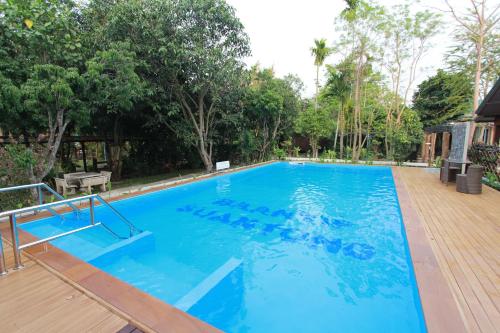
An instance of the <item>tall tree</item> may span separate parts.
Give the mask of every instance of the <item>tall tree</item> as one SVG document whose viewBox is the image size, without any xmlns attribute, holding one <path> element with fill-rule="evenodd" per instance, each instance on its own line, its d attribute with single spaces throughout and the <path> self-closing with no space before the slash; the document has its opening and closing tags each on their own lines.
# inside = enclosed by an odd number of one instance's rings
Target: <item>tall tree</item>
<svg viewBox="0 0 500 333">
<path fill-rule="evenodd" d="M 190 138 L 190 142 L 195 146 L 207 171 L 212 171 L 213 167 L 212 157 L 214 143 L 216 143 L 215 130 L 223 115 L 232 110 L 225 110 L 220 103 L 222 96 L 239 84 L 242 67 L 241 58 L 249 54 L 248 38 L 244 31 L 243 26 L 236 16 L 234 9 L 222 0 L 206 0 L 202 1 L 178 0 L 175 7 L 176 12 L 174 24 L 178 28 L 174 36 L 177 46 L 175 51 L 178 56 L 176 60 L 178 65 L 171 78 L 173 85 L 173 91 L 179 105 L 178 111 L 182 122 L 183 129 L 193 134 Z M 174 132 L 181 134 L 177 127 L 169 126 Z"/>
<path fill-rule="evenodd" d="M 37 156 L 37 165 L 30 169 L 30 180 L 34 183 L 39 183 L 52 169 L 56 160 L 56 156 L 63 136 L 71 121 L 83 124 L 87 121 L 88 116 L 83 99 L 83 81 L 77 69 L 73 68 L 66 69 L 56 65 L 36 65 L 31 76 L 22 87 L 25 114 L 28 114 L 40 123 L 37 133 L 43 133 L 47 129 L 47 135 L 43 134 L 38 135 L 37 141 L 46 143 L 39 148 Z"/>
<path fill-rule="evenodd" d="M 391 81 L 393 101 L 387 107 L 385 148 L 387 157 L 393 155 L 391 148 L 391 138 L 393 133 L 394 127 L 399 127 L 401 124 L 402 115 L 407 108 L 409 98 L 416 79 L 421 59 L 430 46 L 431 39 L 438 31 L 440 24 L 440 20 L 438 15 L 426 10 L 413 13 L 410 9 L 409 3 L 394 6 L 390 8 L 384 17 L 383 31 L 385 36 L 382 59 L 384 67 L 389 74 Z"/>
<path fill-rule="evenodd" d="M 130 45 L 127 43 L 114 43 L 109 49 L 102 51 L 98 51 L 94 57 L 86 63 L 87 71 L 84 75 L 86 83 L 86 94 L 90 101 L 90 105 L 96 118 L 105 118 L 111 120 L 113 142 L 110 148 L 111 162 L 111 167 L 114 179 L 120 179 L 122 170 L 122 148 L 123 144 L 122 139 L 123 134 L 122 125 L 124 118 L 135 109 L 137 108 L 137 104 L 147 93 L 146 85 L 136 72 L 139 62 L 136 57 L 135 53 L 130 51 Z"/>
<path fill-rule="evenodd" d="M 312 151 L 312 158 L 318 158 L 319 142 L 322 139 L 331 136 L 333 129 L 333 121 L 330 112 L 325 108 L 316 109 L 309 107 L 306 110 L 299 113 L 295 123 L 295 128 L 296 132 L 307 137 Z"/>
<path fill-rule="evenodd" d="M 465 72 L 446 72 L 440 69 L 435 75 L 421 82 L 413 97 L 413 108 L 419 115 L 422 122 L 425 127 L 440 124 L 448 121 L 455 120 L 469 112 L 472 105 L 473 84 Z"/>
<path fill-rule="evenodd" d="M 263 161 L 270 153 L 272 148 L 277 145 L 279 136 L 293 127 L 293 121 L 299 109 L 300 93 L 293 85 L 297 84 L 296 78 L 290 76 L 285 79 L 280 79 L 275 77 L 272 69 L 264 69 L 260 70 L 256 65 L 251 70 L 251 81 L 244 100 L 244 115 L 247 122 L 247 128 L 252 134 L 254 143 L 258 148 L 258 159 Z"/>
<path fill-rule="evenodd" d="M 331 96 L 337 98 L 339 102 L 339 108 L 337 113 L 336 130 L 335 129 L 334 145 L 333 149 L 336 150 L 338 134 L 340 133 L 339 144 L 340 148 L 338 157 L 343 158 L 344 142 L 345 118 L 345 114 L 351 103 L 352 87 L 352 81 L 353 65 L 351 59 L 346 59 L 336 66 L 327 66 L 328 72 L 328 76 L 325 91 L 326 96 Z"/>
<path fill-rule="evenodd" d="M 314 45 L 311 49 L 311 52 L 314 57 L 314 64 L 316 67 L 316 84 L 315 105 L 315 109 L 319 108 L 318 107 L 319 84 L 319 74 L 320 68 L 324 63 L 327 57 L 331 54 L 332 50 L 327 45 L 326 39 L 314 39 Z"/>
<path fill-rule="evenodd" d="M 71 1 L 47 0 L 49 1 L 0 1 L 0 79 L 7 85 L 2 88 L 3 109 L 8 101 L 8 112 L 3 112 L 0 118 L 0 126 L 7 128 L 14 135 L 23 135 L 32 158 L 28 174 L 31 182 L 40 182 L 53 168 L 61 141 L 70 123 L 77 124 L 85 123 L 86 112 L 82 98 L 82 81 L 78 68 L 82 62 L 80 33 L 75 4 Z"/>
<path fill-rule="evenodd" d="M 458 24 L 458 29 L 463 31 L 459 36 L 466 37 L 460 42 L 472 42 L 474 46 L 474 60 L 475 64 L 474 75 L 474 83 L 473 104 L 472 115 L 476 111 L 479 105 L 479 101 L 481 85 L 481 79 L 483 71 L 483 63 L 485 52 L 485 43 L 491 34 L 495 32 L 495 28 L 500 19 L 498 12 L 500 8 L 500 4 L 493 4 L 491 10 L 488 6 L 488 0 L 469 0 L 470 6 L 465 14 L 458 13 L 454 6 L 450 4 L 449 0 L 445 0 L 448 7 L 449 11 Z"/>
<path fill-rule="evenodd" d="M 353 133 L 351 145 L 353 160 L 358 160 L 361 150 L 361 145 L 363 141 L 361 116 L 362 110 L 363 83 L 366 78 L 367 71 L 370 67 L 370 62 L 372 62 L 379 50 L 377 43 L 379 39 L 384 11 L 383 7 L 375 5 L 370 2 L 361 1 L 348 2 L 348 6 L 342 13 L 337 23 L 340 34 L 336 49 L 343 50 L 347 50 L 348 54 L 352 56 L 354 65 L 353 96 Z"/>
</svg>

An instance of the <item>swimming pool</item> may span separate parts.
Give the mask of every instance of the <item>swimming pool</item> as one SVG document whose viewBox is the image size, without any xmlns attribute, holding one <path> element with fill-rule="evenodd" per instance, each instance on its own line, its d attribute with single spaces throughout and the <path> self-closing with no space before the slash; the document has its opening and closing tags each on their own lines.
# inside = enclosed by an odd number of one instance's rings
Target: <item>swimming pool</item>
<svg viewBox="0 0 500 333">
<path fill-rule="evenodd" d="M 279 162 L 114 202 L 114 206 L 144 232 L 126 240 L 119 240 L 103 228 L 95 228 L 53 241 L 52 244 L 88 262 L 122 280 L 225 331 L 238 332 L 425 332 L 425 325 L 394 184 L 390 168 L 382 167 L 312 164 L 299 165 Z M 54 217 L 23 224 L 21 228 L 39 237 L 45 237 L 88 223 L 87 211 L 79 218 L 69 212 L 64 219 Z M 96 207 L 96 220 L 104 222 L 118 234 L 126 234 L 126 230 L 106 207 Z"/>
</svg>

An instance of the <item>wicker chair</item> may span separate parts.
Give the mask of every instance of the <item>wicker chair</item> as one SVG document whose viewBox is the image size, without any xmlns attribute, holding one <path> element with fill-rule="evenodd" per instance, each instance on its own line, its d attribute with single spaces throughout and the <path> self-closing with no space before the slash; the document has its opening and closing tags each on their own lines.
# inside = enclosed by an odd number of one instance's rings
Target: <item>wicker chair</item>
<svg viewBox="0 0 500 333">
<path fill-rule="evenodd" d="M 460 166 L 456 163 L 450 162 L 446 159 L 444 160 L 443 161 L 443 165 L 440 170 L 440 180 L 447 185 L 448 185 L 449 182 L 454 182 L 456 179 L 457 174 L 460 172 Z"/>
<path fill-rule="evenodd" d="M 470 166 L 468 169 L 466 174 L 461 174 L 457 175 L 457 191 L 462 193 L 475 194 L 482 194 L 482 185 L 481 181 L 483 176 L 483 167 L 479 166 Z"/>
</svg>

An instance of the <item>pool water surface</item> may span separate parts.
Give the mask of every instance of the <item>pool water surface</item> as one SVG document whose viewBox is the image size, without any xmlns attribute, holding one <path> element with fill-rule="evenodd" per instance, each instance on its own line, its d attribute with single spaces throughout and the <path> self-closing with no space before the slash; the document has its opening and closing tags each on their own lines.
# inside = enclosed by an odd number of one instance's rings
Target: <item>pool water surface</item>
<svg viewBox="0 0 500 333">
<path fill-rule="evenodd" d="M 391 169 L 386 167 L 310 164 L 299 165 L 286 162 L 279 162 L 113 202 L 113 206 L 144 232 L 122 241 L 103 228 L 98 227 L 56 240 L 51 243 L 122 280 L 227 332 L 425 332 L 425 325 Z M 72 213 L 23 224 L 21 228 L 39 237 L 45 237 L 88 224 L 88 212 L 84 211 L 78 216 Z M 96 220 L 104 223 L 118 235 L 127 236 L 128 230 L 105 206 L 95 208 Z"/>
</svg>

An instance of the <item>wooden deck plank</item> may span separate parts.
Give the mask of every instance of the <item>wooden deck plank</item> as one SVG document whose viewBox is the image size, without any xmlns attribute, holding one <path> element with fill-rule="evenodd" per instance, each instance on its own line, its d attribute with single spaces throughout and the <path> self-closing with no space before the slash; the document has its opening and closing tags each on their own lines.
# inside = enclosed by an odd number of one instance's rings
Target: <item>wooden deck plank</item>
<svg viewBox="0 0 500 333">
<path fill-rule="evenodd" d="M 500 332 L 500 192 L 484 187 L 482 195 L 468 195 L 456 192 L 453 184 L 446 186 L 440 183 L 437 175 L 426 173 L 423 169 L 405 168 L 396 168 L 406 186 L 413 204 L 424 224 L 424 228 L 426 232 L 441 269 L 450 286 L 461 313 L 469 331 L 474 332 Z"/>
<path fill-rule="evenodd" d="M 0 277 L 0 320 L 2 332 L 107 332 L 114 333 L 127 324 L 126 320 L 113 313 L 96 301 L 88 297 L 38 264 L 23 256 L 24 268 L 16 271 L 10 270 L 8 275 Z M 6 246 L 5 253 L 8 267 L 12 267 L 13 259 L 11 248 Z"/>
</svg>

